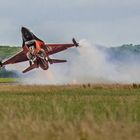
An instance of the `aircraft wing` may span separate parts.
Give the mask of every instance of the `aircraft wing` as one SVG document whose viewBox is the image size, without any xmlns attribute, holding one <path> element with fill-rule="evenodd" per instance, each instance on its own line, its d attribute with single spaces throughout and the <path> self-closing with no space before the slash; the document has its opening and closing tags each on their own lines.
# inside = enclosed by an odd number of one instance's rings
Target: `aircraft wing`
<svg viewBox="0 0 140 140">
<path fill-rule="evenodd" d="M 47 54 L 51 55 L 52 54 L 65 50 L 68 48 L 75 46 L 72 44 L 47 44 L 47 49 L 46 47 L 47 51 Z"/>
<path fill-rule="evenodd" d="M 18 53 L 14 56 L 10 58 L 1 64 L 3 66 L 4 65 L 17 63 L 25 61 L 29 60 L 28 59 L 24 51 L 22 51 Z"/>
<path fill-rule="evenodd" d="M 74 38 L 72 39 L 73 43 L 71 44 L 46 44 L 46 53 L 49 55 L 59 52 L 60 52 L 67 49 L 71 47 L 75 47 L 74 46 L 78 47 L 79 45 Z"/>
</svg>

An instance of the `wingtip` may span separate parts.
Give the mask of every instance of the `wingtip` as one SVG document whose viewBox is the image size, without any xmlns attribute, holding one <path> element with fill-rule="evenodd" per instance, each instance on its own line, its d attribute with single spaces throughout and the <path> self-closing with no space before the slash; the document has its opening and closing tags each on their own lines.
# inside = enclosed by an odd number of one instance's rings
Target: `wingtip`
<svg viewBox="0 0 140 140">
<path fill-rule="evenodd" d="M 79 44 L 75 39 L 74 37 L 72 40 L 73 44 L 77 47 L 79 46 Z"/>
<path fill-rule="evenodd" d="M 1 61 L 0 62 L 0 67 L 4 66 L 3 65 Z"/>
</svg>

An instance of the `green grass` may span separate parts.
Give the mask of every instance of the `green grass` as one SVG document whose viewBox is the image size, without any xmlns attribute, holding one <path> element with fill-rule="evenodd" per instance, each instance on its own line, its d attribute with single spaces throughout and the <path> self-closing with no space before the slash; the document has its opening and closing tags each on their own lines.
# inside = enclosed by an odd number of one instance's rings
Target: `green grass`
<svg viewBox="0 0 140 140">
<path fill-rule="evenodd" d="M 48 139 L 51 140 L 72 140 L 70 139 L 79 140 L 103 140 L 112 140 L 110 139 L 119 140 L 131 139 L 139 140 L 140 138 L 139 127 L 140 129 L 140 87 L 133 88 L 133 86 L 105 87 L 96 87 L 84 88 L 80 86 L 42 86 L 34 85 L 30 86 L 18 85 L 7 85 L 1 84 L 0 87 L 0 138 L 4 140 L 10 139 L 11 140 L 19 139 L 22 140 L 39 140 L 37 139 L 44 140 Z"/>
<path fill-rule="evenodd" d="M 18 82 L 18 78 L 0 78 L 0 83 L 14 83 Z"/>
<path fill-rule="evenodd" d="M 14 47 L 6 46 L 0 46 L 0 58 L 2 59 L 10 57 L 18 52 L 22 50 L 22 48 L 20 47 L 16 47 L 12 46 Z"/>
</svg>

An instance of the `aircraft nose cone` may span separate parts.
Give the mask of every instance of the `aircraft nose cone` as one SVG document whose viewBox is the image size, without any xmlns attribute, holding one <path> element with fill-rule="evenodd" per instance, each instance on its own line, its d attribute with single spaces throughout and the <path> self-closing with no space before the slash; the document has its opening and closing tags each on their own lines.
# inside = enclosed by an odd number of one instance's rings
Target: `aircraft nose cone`
<svg viewBox="0 0 140 140">
<path fill-rule="evenodd" d="M 34 39 L 34 37 L 31 31 L 25 27 L 21 27 L 22 37 L 24 41 L 28 41 Z"/>
<path fill-rule="evenodd" d="M 26 29 L 28 28 L 23 27 L 21 29 L 22 34 L 23 33 L 28 30 Z"/>
</svg>

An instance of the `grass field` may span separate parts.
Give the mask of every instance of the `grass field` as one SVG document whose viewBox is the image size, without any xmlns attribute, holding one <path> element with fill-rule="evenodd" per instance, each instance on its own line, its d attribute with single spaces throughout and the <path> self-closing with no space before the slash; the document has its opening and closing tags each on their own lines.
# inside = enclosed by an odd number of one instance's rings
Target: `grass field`
<svg viewBox="0 0 140 140">
<path fill-rule="evenodd" d="M 18 52 L 22 50 L 22 48 L 20 47 L 16 47 L 12 46 L 14 47 L 6 46 L 0 46 L 0 58 L 3 59 L 9 57 L 10 57 Z"/>
<path fill-rule="evenodd" d="M 19 79 L 17 78 L 0 78 L 0 83 L 17 83 Z"/>
<path fill-rule="evenodd" d="M 17 85 L 1 84 L 0 87 L 0 139 L 5 140 L 71 140 L 126 140 L 140 140 L 140 90 L 139 86 L 131 85 L 110 85 L 80 86 L 42 86 L 34 85 L 30 86 L 24 85 Z"/>
</svg>

